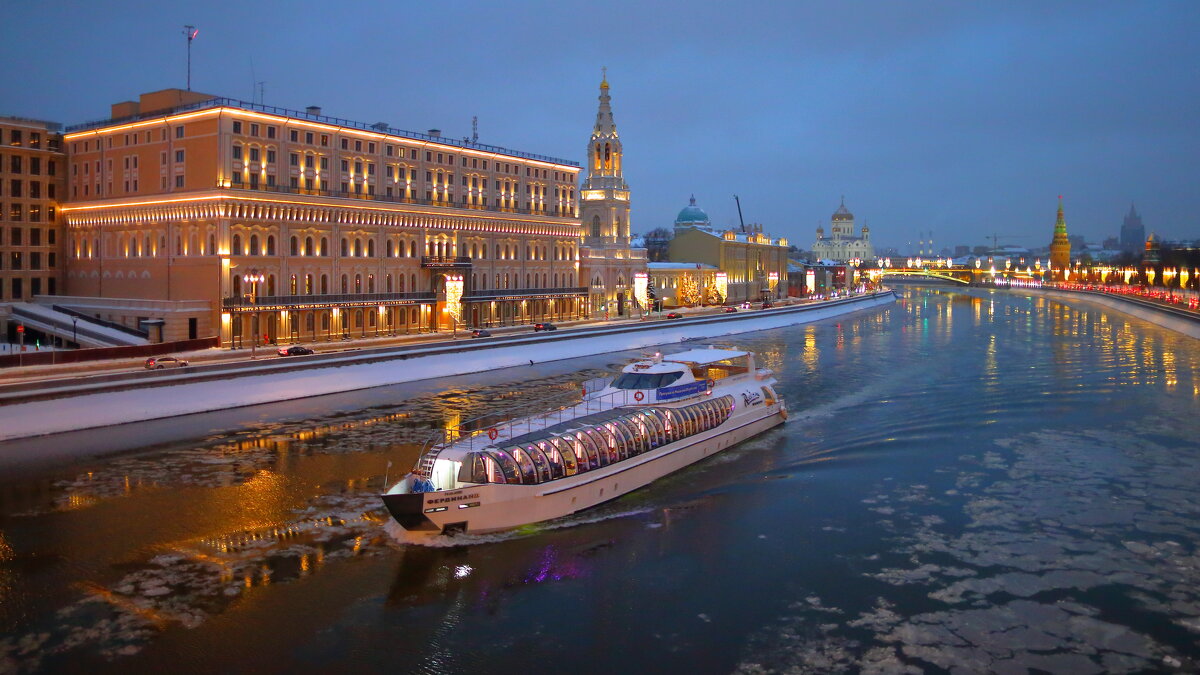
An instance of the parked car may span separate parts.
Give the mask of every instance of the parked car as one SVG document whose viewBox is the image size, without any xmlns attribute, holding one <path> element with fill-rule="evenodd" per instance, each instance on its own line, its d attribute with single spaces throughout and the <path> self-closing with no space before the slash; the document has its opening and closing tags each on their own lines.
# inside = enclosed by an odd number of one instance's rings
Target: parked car
<svg viewBox="0 0 1200 675">
<path fill-rule="evenodd" d="M 667 319 L 676 319 L 683 318 L 682 314 L 678 312 L 669 312 L 666 316 Z"/>
<path fill-rule="evenodd" d="M 727 313 L 735 313 L 738 311 L 737 307 L 729 306 L 724 308 L 724 312 Z"/>
<path fill-rule="evenodd" d="M 547 322 L 534 323 L 534 328 L 535 332 L 542 331 L 554 331 L 558 329 L 554 324 Z"/>
<path fill-rule="evenodd" d="M 491 337 L 492 335 L 489 330 L 483 329 L 473 329 L 471 332 L 471 338 L 482 338 Z"/>
<path fill-rule="evenodd" d="M 171 356 L 165 356 L 163 357 L 152 357 L 147 359 L 144 364 L 145 369 L 159 369 L 179 367 L 184 367 L 189 365 L 189 361 Z"/>
<path fill-rule="evenodd" d="M 750 309 L 752 308 L 752 304 L 748 301 L 741 303 L 741 309 Z"/>
<path fill-rule="evenodd" d="M 769 309 L 773 307 L 773 304 L 769 302 L 763 302 L 761 306 L 763 310 L 764 309 Z"/>
<path fill-rule="evenodd" d="M 278 356 L 294 356 L 314 354 L 316 352 L 312 349 L 304 346 L 295 345 L 290 347 L 280 348 L 277 350 Z"/>
</svg>

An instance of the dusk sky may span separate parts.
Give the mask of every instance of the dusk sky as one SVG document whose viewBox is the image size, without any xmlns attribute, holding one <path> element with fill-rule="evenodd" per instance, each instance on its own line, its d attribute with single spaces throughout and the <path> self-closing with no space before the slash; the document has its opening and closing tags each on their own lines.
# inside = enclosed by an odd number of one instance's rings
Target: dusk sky
<svg viewBox="0 0 1200 675">
<path fill-rule="evenodd" d="M 265 104 L 293 108 L 319 104 L 327 115 L 418 131 L 436 127 L 452 138 L 471 135 L 471 116 L 478 115 L 480 142 L 581 161 L 594 119 L 601 65 L 607 68 L 633 202 L 633 231 L 669 226 L 692 192 L 717 225 L 737 224 L 733 193 L 740 195 L 746 219 L 807 249 L 843 196 L 860 223 L 870 224 L 876 245 L 901 247 L 931 229 L 939 246 L 981 243 L 994 232 L 1012 237 L 1000 243 L 1042 247 L 1052 235 L 1057 195 L 1064 194 L 1069 231 L 1095 241 L 1116 234 L 1132 201 L 1148 227 L 1170 240 L 1200 236 L 1200 2 L 977 2 L 679 3 L 559 2 L 334 4 L 305 2 L 193 3 L 8 3 L 0 46 L 0 113 L 73 123 L 108 117 L 110 103 L 186 83 L 184 23 L 200 28 L 193 49 L 193 90 L 251 101 L 255 79 L 265 82 Z"/>
</svg>

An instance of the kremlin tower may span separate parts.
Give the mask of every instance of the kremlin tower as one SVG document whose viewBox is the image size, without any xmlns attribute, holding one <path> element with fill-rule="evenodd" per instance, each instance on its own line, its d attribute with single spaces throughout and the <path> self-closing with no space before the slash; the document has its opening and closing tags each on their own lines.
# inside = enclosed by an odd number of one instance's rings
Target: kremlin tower
<svg viewBox="0 0 1200 675">
<path fill-rule="evenodd" d="M 1060 194 L 1056 223 L 1052 241 L 1050 245 L 1050 258 L 1049 262 L 1054 280 L 1062 280 L 1068 277 L 1069 272 L 1071 253 L 1064 216 L 1062 198 Z"/>
</svg>

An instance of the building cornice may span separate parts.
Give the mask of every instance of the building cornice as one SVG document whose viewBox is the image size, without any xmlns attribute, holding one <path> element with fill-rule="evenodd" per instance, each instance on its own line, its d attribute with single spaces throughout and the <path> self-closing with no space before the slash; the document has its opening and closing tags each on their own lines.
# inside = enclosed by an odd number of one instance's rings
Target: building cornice
<svg viewBox="0 0 1200 675">
<path fill-rule="evenodd" d="M 508 214 L 499 212 L 397 203 L 381 203 L 307 195 L 274 196 L 251 191 L 215 189 L 205 191 L 145 198 L 132 197 L 62 205 L 60 212 L 69 227 L 101 226 L 126 227 L 139 222 L 184 221 L 227 218 L 245 221 L 287 221 L 295 223 L 383 226 L 425 229 L 453 229 L 469 232 L 575 237 L 580 235 L 580 220 L 549 216 Z"/>
</svg>

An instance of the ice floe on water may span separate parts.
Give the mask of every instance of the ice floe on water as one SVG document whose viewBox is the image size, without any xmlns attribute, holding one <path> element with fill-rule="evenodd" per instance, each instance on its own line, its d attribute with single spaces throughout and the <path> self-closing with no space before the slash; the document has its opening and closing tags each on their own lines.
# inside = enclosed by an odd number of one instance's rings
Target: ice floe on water
<svg viewBox="0 0 1200 675">
<path fill-rule="evenodd" d="M 1107 432 L 1040 432 L 998 442 L 996 449 L 959 457 L 953 494 L 941 487 L 879 483 L 880 492 L 863 499 L 863 508 L 888 517 L 877 522 L 893 542 L 874 569 L 864 564 L 865 587 L 813 593 L 794 603 L 777 624 L 761 628 L 751 637 L 738 673 L 858 671 L 872 673 L 921 672 L 933 668 L 956 672 L 1024 673 L 1032 670 L 1078 673 L 1166 671 L 1194 671 L 1200 663 L 1200 481 L 1200 458 L 1191 439 L 1182 438 L 1171 426 L 1146 421 L 1159 435 Z M 840 597 L 847 619 L 830 624 L 831 595 Z"/>
<path fill-rule="evenodd" d="M 78 648 L 110 659 L 138 652 L 161 631 L 172 627 L 195 628 L 242 597 L 270 584 L 284 583 L 316 573 L 333 560 L 375 555 L 392 549 L 380 526 L 385 516 L 375 492 L 361 492 L 318 496 L 284 525 L 254 530 L 240 531 L 178 545 L 172 550 L 154 556 L 106 587 L 89 581 L 76 583 L 81 597 L 26 634 L 0 638 L 0 673 L 37 671 L 45 661 L 67 657 Z"/>
</svg>

